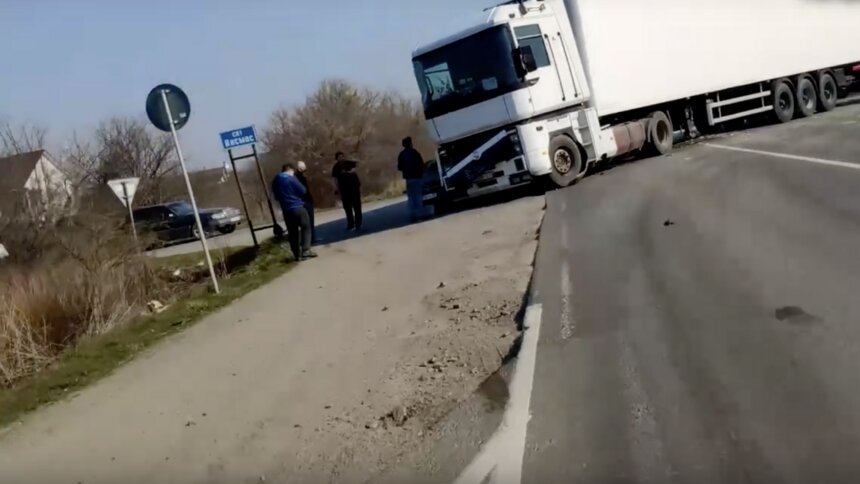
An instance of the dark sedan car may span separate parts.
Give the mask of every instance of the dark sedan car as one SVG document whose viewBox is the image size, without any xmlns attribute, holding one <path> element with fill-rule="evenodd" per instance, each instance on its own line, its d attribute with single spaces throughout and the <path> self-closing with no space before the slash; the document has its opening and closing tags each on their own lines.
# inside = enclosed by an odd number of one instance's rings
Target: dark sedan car
<svg viewBox="0 0 860 484">
<path fill-rule="evenodd" d="M 187 202 L 173 202 L 164 204 L 135 209 L 134 214 L 135 223 L 139 232 L 154 234 L 160 242 L 178 241 L 199 238 L 192 205 Z M 215 209 L 200 209 L 199 213 L 204 230 L 207 234 L 218 232 L 225 234 L 233 232 L 242 221 L 242 216 L 240 210 L 233 208 L 219 208 Z"/>
</svg>

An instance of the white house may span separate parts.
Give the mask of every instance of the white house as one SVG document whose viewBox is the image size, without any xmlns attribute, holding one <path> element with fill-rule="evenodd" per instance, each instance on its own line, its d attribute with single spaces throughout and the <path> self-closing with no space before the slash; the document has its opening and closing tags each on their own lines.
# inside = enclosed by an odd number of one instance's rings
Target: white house
<svg viewBox="0 0 860 484">
<path fill-rule="evenodd" d="M 73 196 L 71 181 L 56 165 L 44 149 L 8 157 L 0 158 L 0 217 L 6 216 L 26 210 L 26 213 L 42 217 L 59 209 L 69 206 Z"/>
</svg>

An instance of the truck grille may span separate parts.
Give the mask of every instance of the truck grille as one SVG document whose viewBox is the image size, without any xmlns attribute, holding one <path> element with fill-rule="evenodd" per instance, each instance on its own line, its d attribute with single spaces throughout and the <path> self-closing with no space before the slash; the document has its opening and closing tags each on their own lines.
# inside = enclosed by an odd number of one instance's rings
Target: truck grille
<svg viewBox="0 0 860 484">
<path fill-rule="evenodd" d="M 493 169 L 498 163 L 512 159 L 520 155 L 519 147 L 514 144 L 508 136 L 484 153 L 480 159 L 472 161 L 469 165 L 454 176 L 449 182 L 457 186 L 465 187 L 469 185 L 476 179 L 489 170 Z M 446 173 L 476 150 L 498 134 L 502 130 L 493 130 L 442 145 L 439 151 L 439 158 L 444 173 Z"/>
<path fill-rule="evenodd" d="M 440 146 L 439 152 L 441 164 L 443 171 L 446 171 L 454 166 L 489 140 L 498 134 L 500 130 L 492 130 L 444 144 Z"/>
</svg>

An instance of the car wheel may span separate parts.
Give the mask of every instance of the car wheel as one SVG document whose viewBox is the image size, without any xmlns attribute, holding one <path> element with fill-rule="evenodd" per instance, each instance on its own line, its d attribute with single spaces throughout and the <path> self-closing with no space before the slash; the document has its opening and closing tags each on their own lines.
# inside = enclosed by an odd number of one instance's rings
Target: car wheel
<svg viewBox="0 0 860 484">
<path fill-rule="evenodd" d="M 233 233 L 236 229 L 236 225 L 229 225 L 227 226 L 221 227 L 217 230 L 221 233 L 227 235 L 225 234 L 229 234 Z"/>
</svg>

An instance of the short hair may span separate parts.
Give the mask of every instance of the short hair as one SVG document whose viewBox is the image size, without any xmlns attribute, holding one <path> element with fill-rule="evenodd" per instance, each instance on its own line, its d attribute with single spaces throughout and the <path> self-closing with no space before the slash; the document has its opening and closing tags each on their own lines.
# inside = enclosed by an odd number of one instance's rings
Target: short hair
<svg viewBox="0 0 860 484">
<path fill-rule="evenodd" d="M 336 159 L 342 156 L 345 156 L 344 152 L 340 151 L 337 151 L 335 155 L 335 159 Z"/>
<path fill-rule="evenodd" d="M 282 166 L 282 172 L 293 171 L 295 171 L 295 166 L 291 163 L 287 163 Z"/>
<path fill-rule="evenodd" d="M 408 136 L 402 139 L 402 146 L 405 148 L 412 146 L 413 142 L 412 138 Z"/>
</svg>

